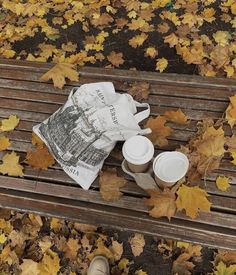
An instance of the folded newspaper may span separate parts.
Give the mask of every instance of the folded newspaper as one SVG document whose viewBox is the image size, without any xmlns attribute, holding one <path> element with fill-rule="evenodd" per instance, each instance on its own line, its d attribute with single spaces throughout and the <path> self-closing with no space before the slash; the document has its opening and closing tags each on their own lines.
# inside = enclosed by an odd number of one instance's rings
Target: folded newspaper
<svg viewBox="0 0 236 275">
<path fill-rule="evenodd" d="M 97 176 L 105 160 L 115 145 L 117 141 L 122 141 L 139 134 L 142 135 L 152 132 L 149 128 L 145 129 L 140 129 L 139 122 L 148 117 L 150 113 L 150 109 L 148 103 L 139 103 L 133 99 L 131 95 L 122 93 L 116 93 L 112 82 L 102 82 L 98 83 L 86 84 L 72 89 L 67 101 L 63 106 L 42 123 L 33 127 L 33 130 L 45 143 L 54 157 L 66 173 L 85 189 L 89 188 Z M 137 107 L 145 107 L 144 111 L 137 113 Z"/>
</svg>

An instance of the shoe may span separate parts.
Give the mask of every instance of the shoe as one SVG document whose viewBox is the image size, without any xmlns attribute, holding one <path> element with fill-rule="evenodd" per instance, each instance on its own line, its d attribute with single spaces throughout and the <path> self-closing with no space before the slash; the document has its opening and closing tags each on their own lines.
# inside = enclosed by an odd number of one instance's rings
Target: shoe
<svg viewBox="0 0 236 275">
<path fill-rule="evenodd" d="M 88 275 L 110 275 L 109 266 L 108 260 L 105 257 L 101 256 L 98 256 L 94 257 L 90 264 L 87 274 Z"/>
</svg>

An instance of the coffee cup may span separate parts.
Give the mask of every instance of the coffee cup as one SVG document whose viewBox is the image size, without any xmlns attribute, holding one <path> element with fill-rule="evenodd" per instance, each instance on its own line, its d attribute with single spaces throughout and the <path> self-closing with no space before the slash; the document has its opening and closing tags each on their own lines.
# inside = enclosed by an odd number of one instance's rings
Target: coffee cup
<svg viewBox="0 0 236 275">
<path fill-rule="evenodd" d="M 185 176 L 188 170 L 189 166 L 189 161 L 186 155 L 180 152 L 172 151 L 174 152 L 164 152 L 160 154 L 154 159 L 153 164 L 153 169 L 156 183 L 161 187 L 172 187 L 174 184 Z"/>
<path fill-rule="evenodd" d="M 154 152 L 154 147 L 152 143 L 148 138 L 141 136 L 134 136 L 125 141 L 125 142 L 123 146 L 122 151 L 124 157 L 127 162 L 128 167 L 132 172 L 137 173 L 145 172 L 147 170 L 151 160 L 153 158 Z"/>
</svg>

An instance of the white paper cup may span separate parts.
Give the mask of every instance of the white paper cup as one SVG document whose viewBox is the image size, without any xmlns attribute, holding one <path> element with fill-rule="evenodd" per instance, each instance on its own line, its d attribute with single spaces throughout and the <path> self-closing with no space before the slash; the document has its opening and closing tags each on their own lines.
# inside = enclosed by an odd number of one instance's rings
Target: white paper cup
<svg viewBox="0 0 236 275">
<path fill-rule="evenodd" d="M 127 162 L 129 169 L 133 172 L 138 173 L 146 171 L 152 158 L 154 154 L 154 147 L 152 143 L 148 138 L 141 136 L 134 136 L 125 141 L 122 150 L 123 155 Z"/>
<path fill-rule="evenodd" d="M 170 187 L 174 185 L 174 184 L 185 176 L 188 170 L 189 166 L 189 162 L 187 156 L 180 152 L 172 151 L 174 152 L 164 152 L 158 155 L 154 160 L 153 165 L 153 169 L 156 183 L 161 187 Z"/>
</svg>

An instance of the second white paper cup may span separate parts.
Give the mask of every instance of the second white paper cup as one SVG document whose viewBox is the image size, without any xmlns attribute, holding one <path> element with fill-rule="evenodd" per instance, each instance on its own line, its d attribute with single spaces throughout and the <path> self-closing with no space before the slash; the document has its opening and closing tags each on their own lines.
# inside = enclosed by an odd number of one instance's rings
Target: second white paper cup
<svg viewBox="0 0 236 275">
<path fill-rule="evenodd" d="M 164 152 L 160 154 L 154 159 L 153 166 L 153 170 L 155 175 L 155 179 L 158 185 L 162 187 L 169 187 L 173 186 L 176 182 L 183 178 L 187 172 L 189 167 L 189 162 L 187 156 L 180 152 L 172 151 L 174 152 Z"/>
</svg>

